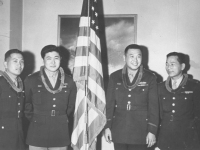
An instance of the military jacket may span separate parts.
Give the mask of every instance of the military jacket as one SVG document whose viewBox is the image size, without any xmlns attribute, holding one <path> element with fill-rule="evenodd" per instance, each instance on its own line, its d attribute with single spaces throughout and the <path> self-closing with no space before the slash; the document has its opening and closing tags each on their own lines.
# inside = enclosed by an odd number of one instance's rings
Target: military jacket
<svg viewBox="0 0 200 150">
<path fill-rule="evenodd" d="M 25 150 L 24 143 L 24 138 L 22 128 L 22 121 L 24 98 L 24 92 L 17 92 L 12 88 L 7 80 L 2 76 L 0 76 L 0 149 L 3 150 Z"/>
<path fill-rule="evenodd" d="M 128 84 L 133 87 L 128 88 L 125 86 L 124 79 L 128 80 L 127 72 L 124 72 L 124 69 L 119 70 L 111 74 L 108 86 L 107 95 L 107 104 L 106 109 L 107 123 L 105 127 L 111 129 L 112 138 L 113 142 L 117 143 L 130 144 L 146 144 L 146 137 L 149 131 L 155 135 L 156 135 L 157 131 L 158 122 L 159 116 L 159 111 L 157 91 L 157 86 L 156 77 L 151 72 L 144 69 L 140 66 L 140 72 L 139 70 L 133 82 Z"/>
<path fill-rule="evenodd" d="M 59 89 L 60 84 L 62 88 L 60 92 L 54 93 L 49 92 L 42 81 L 41 72 L 37 72 L 29 76 L 25 80 L 25 93 L 26 97 L 25 102 L 25 115 L 30 121 L 26 143 L 29 145 L 40 147 L 62 147 L 70 145 L 70 138 L 68 126 L 69 121 L 68 117 L 73 111 L 75 106 L 76 92 L 77 91 L 76 86 L 72 78 L 65 74 L 64 73 L 65 78 L 63 86 L 61 83 L 61 74 L 59 73 L 57 81 L 55 88 L 52 87 L 48 78 L 43 69 L 44 77 L 46 83 L 51 90 Z"/>
<path fill-rule="evenodd" d="M 176 90 L 172 90 L 170 83 L 170 78 L 166 81 L 158 85 L 159 97 L 160 104 L 161 122 L 158 140 L 158 147 L 163 150 L 200 150 L 200 142 L 198 136 L 200 132 L 200 85 L 196 80 L 189 79 L 187 75 L 185 75 L 180 85 Z"/>
</svg>

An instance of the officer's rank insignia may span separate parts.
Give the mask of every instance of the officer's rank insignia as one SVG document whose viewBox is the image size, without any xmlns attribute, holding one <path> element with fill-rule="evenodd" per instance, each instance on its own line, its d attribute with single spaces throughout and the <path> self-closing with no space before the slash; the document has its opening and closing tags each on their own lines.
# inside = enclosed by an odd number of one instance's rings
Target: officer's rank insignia
<svg viewBox="0 0 200 150">
<path fill-rule="evenodd" d="M 188 94 L 193 93 L 193 91 L 186 91 L 183 93 Z"/>
<path fill-rule="evenodd" d="M 121 85 L 121 83 L 117 83 L 117 85 Z"/>
<path fill-rule="evenodd" d="M 145 82 L 141 82 L 137 85 L 140 86 L 147 86 L 149 85 Z"/>
<path fill-rule="evenodd" d="M 38 87 L 42 87 L 42 85 L 38 85 Z"/>
<path fill-rule="evenodd" d="M 69 83 L 64 83 L 63 86 L 63 88 L 66 88 L 68 84 Z"/>
</svg>

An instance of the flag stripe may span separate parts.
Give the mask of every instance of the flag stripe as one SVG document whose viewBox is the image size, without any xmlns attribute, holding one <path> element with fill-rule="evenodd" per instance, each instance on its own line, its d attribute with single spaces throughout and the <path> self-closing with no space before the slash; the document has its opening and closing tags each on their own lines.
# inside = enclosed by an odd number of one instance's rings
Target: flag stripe
<svg viewBox="0 0 200 150">
<path fill-rule="evenodd" d="M 102 66 L 98 59 L 91 53 L 89 55 L 89 65 L 96 69 L 96 70 L 101 76 L 102 77 L 103 77 Z"/>
<path fill-rule="evenodd" d="M 84 16 L 80 17 L 79 27 L 90 27 L 90 17 L 87 17 Z M 89 23 L 89 24 L 88 25 L 88 23 Z"/>
<path fill-rule="evenodd" d="M 79 32 L 79 36 L 83 36 L 88 38 L 87 34 L 89 34 L 90 30 L 90 28 L 86 27 L 80 27 Z"/>
<path fill-rule="evenodd" d="M 91 66 L 90 67 L 90 71 L 89 69 L 90 74 L 90 78 L 91 78 L 95 81 L 96 81 L 97 84 L 102 87 L 102 90 L 104 86 L 103 85 L 103 77 L 98 73 L 96 69 Z M 95 78 L 95 76 L 96 76 L 96 77 Z"/>
<path fill-rule="evenodd" d="M 92 91 L 88 90 L 88 100 L 90 98 L 91 99 L 91 103 L 95 106 L 98 106 L 99 110 L 102 112 L 106 111 L 105 110 L 105 103 L 102 102 Z"/>
<path fill-rule="evenodd" d="M 99 51 L 100 49 L 101 51 L 100 41 L 99 37 L 96 35 L 94 30 L 92 28 L 90 31 L 90 38 L 91 42 L 93 42 L 95 44 Z"/>
<path fill-rule="evenodd" d="M 85 99 L 84 101 L 85 95 L 85 91 L 81 89 L 79 89 L 77 93 L 76 102 L 74 115 L 76 116 L 80 116 L 84 111 L 84 107 Z M 76 117 L 75 119 L 74 117 L 74 125 L 76 125 L 78 121 L 76 120 L 80 119 Z"/>
<path fill-rule="evenodd" d="M 92 78 L 88 77 L 88 88 L 94 93 L 96 94 L 94 95 L 98 95 L 97 96 L 101 101 L 105 103 L 105 95 L 104 97 L 105 93 L 104 90 L 101 88 L 103 87 L 101 87 L 97 84 L 96 83 Z M 94 88 L 95 87 L 97 88 Z"/>
<path fill-rule="evenodd" d="M 86 56 L 76 56 L 75 58 L 74 67 L 78 67 L 87 66 L 88 57 Z"/>
<path fill-rule="evenodd" d="M 88 117 L 89 115 L 88 120 L 88 125 L 90 126 L 92 122 L 96 119 L 97 116 L 98 118 L 98 113 L 94 110 L 91 108 L 88 113 Z"/>
<path fill-rule="evenodd" d="M 96 57 L 92 54 L 90 52 L 89 57 L 89 65 L 91 65 L 94 69 L 95 67 L 97 71 L 103 78 L 102 68 L 101 68 L 102 66 L 98 59 L 96 59 Z M 78 67 L 87 66 L 88 62 L 87 63 L 88 59 L 87 59 L 88 57 L 86 56 L 76 56 L 75 59 L 74 67 Z"/>
<path fill-rule="evenodd" d="M 88 48 L 87 46 L 77 47 L 76 52 L 76 56 L 87 56 L 87 52 L 90 48 L 91 50 L 90 51 L 101 63 L 101 52 L 97 49 L 96 45 L 95 45 L 92 43 L 90 43 L 91 45 L 89 49 Z M 76 57 L 75 58 L 76 60 Z"/>
<path fill-rule="evenodd" d="M 88 47 L 87 46 L 83 46 L 81 47 L 77 47 L 76 50 L 76 56 L 87 56 Z"/>
<path fill-rule="evenodd" d="M 95 130 L 95 134 L 91 132 L 90 131 L 88 136 L 92 139 L 96 137 L 101 131 L 101 127 L 103 124 L 103 120 L 104 120 L 101 115 L 98 115 L 95 119 L 95 121 L 94 121 L 90 124 L 90 128 L 91 130 Z"/>
<path fill-rule="evenodd" d="M 82 124 L 82 126 L 76 126 L 73 131 L 72 136 L 72 143 L 74 143 L 76 145 L 79 140 L 78 139 L 80 134 L 82 134 L 80 133 L 84 131 L 84 123 L 85 117 L 84 119 L 84 114 L 82 114 L 78 121 L 78 124 Z"/>
<path fill-rule="evenodd" d="M 89 38 L 85 36 L 79 36 L 77 39 L 77 47 L 85 46 L 89 46 L 88 45 L 90 42 Z"/>
<path fill-rule="evenodd" d="M 87 33 L 89 29 L 90 36 L 90 39 L 93 44 L 96 45 L 97 49 L 100 50 L 101 50 L 100 41 L 99 37 L 96 35 L 94 30 L 90 28 L 86 27 L 80 27 L 79 32 L 79 34 L 77 46 L 88 46 L 88 41 L 89 38 L 87 36 L 88 33 Z M 85 43 L 86 41 L 87 43 Z"/>
</svg>

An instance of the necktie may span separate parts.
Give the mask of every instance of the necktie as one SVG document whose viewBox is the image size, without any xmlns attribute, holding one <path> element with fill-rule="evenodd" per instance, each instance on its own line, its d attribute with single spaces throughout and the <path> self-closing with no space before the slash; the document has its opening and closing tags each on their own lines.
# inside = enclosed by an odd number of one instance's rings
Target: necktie
<svg viewBox="0 0 200 150">
<path fill-rule="evenodd" d="M 172 89 L 176 89 L 177 87 L 176 82 L 177 84 L 177 81 L 173 81 L 172 88 Z"/>
<path fill-rule="evenodd" d="M 51 83 L 53 88 L 55 87 L 57 77 L 56 79 L 56 75 L 51 75 L 53 76 L 49 76 L 49 79 Z"/>
<path fill-rule="evenodd" d="M 128 76 L 131 83 L 132 82 L 134 78 L 134 74 L 130 74 L 129 72 Z"/>
</svg>

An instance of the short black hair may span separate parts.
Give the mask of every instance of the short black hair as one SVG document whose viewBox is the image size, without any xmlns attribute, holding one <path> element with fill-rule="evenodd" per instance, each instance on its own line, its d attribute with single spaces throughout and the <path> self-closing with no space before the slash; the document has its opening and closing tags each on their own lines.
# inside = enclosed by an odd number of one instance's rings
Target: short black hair
<svg viewBox="0 0 200 150">
<path fill-rule="evenodd" d="M 141 52 L 142 54 L 142 49 L 140 45 L 135 44 L 131 44 L 127 46 L 124 51 L 124 55 L 126 55 L 129 49 L 139 49 Z"/>
<path fill-rule="evenodd" d="M 168 54 L 167 53 L 167 58 L 171 56 L 177 56 L 177 60 L 180 64 L 185 63 L 185 55 L 181 53 L 177 52 L 172 52 Z"/>
<path fill-rule="evenodd" d="M 4 61 L 6 61 L 11 55 L 11 54 L 15 53 L 23 55 L 21 56 L 24 57 L 23 52 L 17 49 L 12 49 L 8 50 L 5 54 Z"/>
<path fill-rule="evenodd" d="M 53 51 L 57 52 L 60 56 L 61 58 L 61 55 L 59 47 L 58 47 L 54 45 L 48 45 L 44 47 L 43 47 L 41 51 L 41 56 L 44 60 L 45 55 L 50 52 L 54 52 Z"/>
</svg>

